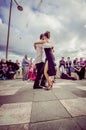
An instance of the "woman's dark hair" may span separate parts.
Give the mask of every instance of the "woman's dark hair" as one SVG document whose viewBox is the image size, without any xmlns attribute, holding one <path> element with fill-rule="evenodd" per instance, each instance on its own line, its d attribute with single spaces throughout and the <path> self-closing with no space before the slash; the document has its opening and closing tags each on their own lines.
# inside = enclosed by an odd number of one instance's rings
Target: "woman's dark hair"
<svg viewBox="0 0 86 130">
<path fill-rule="evenodd" d="M 40 37 L 40 39 L 42 39 L 44 35 L 45 34 L 41 34 Z"/>
<path fill-rule="evenodd" d="M 47 31 L 44 33 L 44 37 L 45 36 L 50 39 L 50 33 L 51 32 Z"/>
</svg>

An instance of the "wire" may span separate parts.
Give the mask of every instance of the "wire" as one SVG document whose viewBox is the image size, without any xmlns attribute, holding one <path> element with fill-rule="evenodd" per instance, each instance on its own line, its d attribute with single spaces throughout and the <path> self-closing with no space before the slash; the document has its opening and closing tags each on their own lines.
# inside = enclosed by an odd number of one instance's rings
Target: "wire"
<svg viewBox="0 0 86 130">
<path fill-rule="evenodd" d="M 43 2 L 43 0 L 40 0 L 39 4 L 38 4 L 37 8 L 41 8 L 40 7 Z"/>
<path fill-rule="evenodd" d="M 15 2 L 17 6 L 19 5 L 16 0 L 13 1 Z"/>
</svg>

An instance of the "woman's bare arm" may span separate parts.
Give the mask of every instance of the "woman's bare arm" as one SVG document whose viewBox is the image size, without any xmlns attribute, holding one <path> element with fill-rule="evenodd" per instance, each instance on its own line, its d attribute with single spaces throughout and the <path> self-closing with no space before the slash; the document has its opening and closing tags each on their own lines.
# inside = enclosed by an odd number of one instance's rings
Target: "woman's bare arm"
<svg viewBox="0 0 86 130">
<path fill-rule="evenodd" d="M 44 40 L 40 40 L 42 41 L 36 42 L 34 43 L 34 47 L 36 50 L 36 45 L 39 44 L 43 44 L 47 42 Z"/>
<path fill-rule="evenodd" d="M 47 41 L 44 40 L 42 40 L 34 43 L 35 45 L 39 44 L 43 44 Z"/>
</svg>

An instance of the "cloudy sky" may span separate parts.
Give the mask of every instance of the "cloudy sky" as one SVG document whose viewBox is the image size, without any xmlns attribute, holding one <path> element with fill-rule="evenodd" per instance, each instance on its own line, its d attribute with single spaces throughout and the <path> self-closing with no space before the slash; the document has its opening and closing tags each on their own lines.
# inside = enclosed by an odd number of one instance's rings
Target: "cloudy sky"
<svg viewBox="0 0 86 130">
<path fill-rule="evenodd" d="M 20 4 L 19 5 L 23 6 L 23 11 L 19 11 L 17 8 L 16 4 L 13 0 L 11 23 L 10 32 L 9 44 L 8 59 L 12 59 L 14 60 L 23 58 L 23 55 L 28 54 L 29 57 L 35 58 L 35 51 L 33 47 L 33 43 L 39 40 L 39 36 L 40 34 L 45 32 L 46 31 L 50 31 L 51 33 L 51 40 L 53 41 L 55 48 L 55 55 L 58 60 L 61 56 L 65 57 L 70 56 L 71 58 L 78 57 L 82 57 L 86 58 L 86 0 L 36 0 L 18 0 L 16 1 Z M 0 59 L 6 57 L 6 51 L 7 36 L 8 20 L 9 14 L 10 0 L 0 0 Z"/>
</svg>

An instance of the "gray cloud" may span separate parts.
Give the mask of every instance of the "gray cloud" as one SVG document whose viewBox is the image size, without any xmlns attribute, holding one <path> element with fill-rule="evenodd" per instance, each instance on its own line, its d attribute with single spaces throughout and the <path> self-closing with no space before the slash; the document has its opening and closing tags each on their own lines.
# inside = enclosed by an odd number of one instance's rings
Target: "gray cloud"
<svg viewBox="0 0 86 130">
<path fill-rule="evenodd" d="M 86 46 L 86 20 L 86 16 L 85 18 L 86 12 L 86 1 L 84 0 L 71 0 L 73 1 L 65 0 L 59 0 L 61 1 L 53 0 L 55 1 L 49 0 L 42 0 L 41 4 L 39 0 L 33 0 L 28 0 L 30 1 L 24 0 L 19 0 L 18 3 L 22 5 L 24 9 L 23 12 L 19 12 L 16 7 L 15 3 L 13 3 L 12 14 L 10 35 L 9 48 L 9 52 L 20 55 L 23 55 L 27 53 L 33 57 L 35 57 L 35 52 L 33 47 L 33 43 L 38 40 L 39 40 L 39 35 L 47 30 L 51 31 L 51 39 L 55 45 L 55 54 L 58 59 L 62 56 L 68 57 L 67 56 L 73 57 L 76 56 L 82 56 L 86 58 L 85 54 Z M 1 0 L 0 7 L 0 46 L 6 46 L 7 34 L 8 12 L 9 14 L 8 0 L 5 0 L 5 4 L 4 5 L 2 0 Z M 4 51 L 1 47 L 0 50 Z"/>
</svg>

